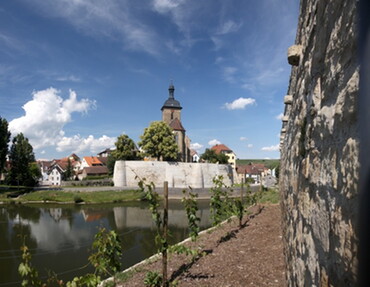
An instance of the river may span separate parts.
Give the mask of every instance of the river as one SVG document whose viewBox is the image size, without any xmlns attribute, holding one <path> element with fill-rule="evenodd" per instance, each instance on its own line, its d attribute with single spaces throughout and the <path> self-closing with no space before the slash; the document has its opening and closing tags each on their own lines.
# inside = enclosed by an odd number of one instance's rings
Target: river
<svg viewBox="0 0 370 287">
<path fill-rule="evenodd" d="M 100 226 L 110 230 L 114 230 L 119 234 L 123 248 L 122 265 L 125 269 L 156 253 L 156 248 L 154 243 L 155 229 L 147 204 L 142 202 L 128 202 L 123 204 L 87 205 L 8 205 L 0 206 L 0 286 L 20 286 L 21 279 L 18 273 L 18 266 L 21 261 L 21 254 L 20 247 L 24 241 L 30 249 L 32 256 L 32 263 L 38 270 L 41 278 L 46 278 L 50 271 L 55 272 L 59 278 L 65 281 L 71 280 L 73 277 L 94 271 L 91 267 L 85 267 L 88 262 L 92 241 Z M 169 226 L 172 236 L 170 240 L 171 244 L 179 242 L 188 236 L 186 215 L 182 203 L 178 201 L 169 201 Z M 209 201 L 198 200 L 201 230 L 210 226 L 209 215 Z"/>
</svg>

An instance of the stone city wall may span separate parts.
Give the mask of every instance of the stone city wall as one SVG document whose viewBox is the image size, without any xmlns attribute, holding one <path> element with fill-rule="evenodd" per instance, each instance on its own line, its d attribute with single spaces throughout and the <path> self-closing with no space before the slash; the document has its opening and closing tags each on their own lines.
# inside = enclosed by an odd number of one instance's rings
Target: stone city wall
<svg viewBox="0 0 370 287">
<path fill-rule="evenodd" d="M 228 165 L 204 163 L 193 163 L 171 162 L 149 161 L 116 161 L 113 180 L 116 187 L 138 187 L 138 181 L 135 177 L 145 178 L 147 183 L 153 182 L 158 187 L 162 187 L 164 181 L 167 181 L 170 188 L 188 188 L 189 186 L 193 188 L 209 188 L 213 186 L 213 178 L 221 174 L 224 178 L 224 183 L 229 186 L 233 184 L 233 169 Z"/>
<path fill-rule="evenodd" d="M 288 285 L 293 286 L 356 286 L 358 233 L 357 229 L 358 215 L 359 149 L 357 111 L 357 100 L 359 88 L 359 67 L 357 61 L 357 21 L 356 0 L 301 0 L 300 14 L 295 45 L 288 49 L 288 59 L 292 67 L 288 95 L 284 97 L 285 111 L 281 133 L 281 155 L 280 188 L 282 199 L 283 229 Z"/>
</svg>

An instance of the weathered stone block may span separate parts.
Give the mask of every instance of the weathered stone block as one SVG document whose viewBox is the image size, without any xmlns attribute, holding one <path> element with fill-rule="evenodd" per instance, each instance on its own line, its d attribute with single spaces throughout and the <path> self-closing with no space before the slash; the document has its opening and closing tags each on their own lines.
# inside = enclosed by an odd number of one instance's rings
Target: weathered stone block
<svg viewBox="0 0 370 287">
<path fill-rule="evenodd" d="M 287 95 L 285 96 L 284 97 L 284 104 L 291 105 L 293 101 L 293 96 L 291 95 Z"/>
<path fill-rule="evenodd" d="M 288 63 L 293 66 L 298 66 L 299 64 L 302 52 L 302 46 L 300 45 L 294 45 L 288 48 Z"/>
</svg>

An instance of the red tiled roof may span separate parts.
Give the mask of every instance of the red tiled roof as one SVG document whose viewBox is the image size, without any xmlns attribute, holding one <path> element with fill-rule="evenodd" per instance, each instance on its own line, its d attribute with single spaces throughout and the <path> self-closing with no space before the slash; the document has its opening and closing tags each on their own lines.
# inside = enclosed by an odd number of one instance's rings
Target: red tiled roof
<svg viewBox="0 0 370 287">
<path fill-rule="evenodd" d="M 173 119 L 169 125 L 173 130 L 181 131 L 185 131 L 185 130 L 178 118 L 174 118 L 176 119 Z"/>
<path fill-rule="evenodd" d="M 223 152 L 227 152 L 228 153 L 233 151 L 225 145 L 223 144 L 218 144 L 210 148 L 213 150 L 218 154 Z"/>
<path fill-rule="evenodd" d="M 91 156 L 89 157 L 87 156 L 83 158 L 85 159 L 85 160 L 89 166 L 90 167 L 97 166 L 101 166 L 104 164 L 97 158 L 99 157 Z"/>
</svg>

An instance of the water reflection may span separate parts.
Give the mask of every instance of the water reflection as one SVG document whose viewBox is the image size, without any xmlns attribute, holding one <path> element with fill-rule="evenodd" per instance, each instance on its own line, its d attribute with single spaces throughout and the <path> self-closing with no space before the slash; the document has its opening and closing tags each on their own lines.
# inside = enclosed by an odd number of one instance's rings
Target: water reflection
<svg viewBox="0 0 370 287">
<path fill-rule="evenodd" d="M 86 263 L 93 238 L 100 226 L 116 230 L 120 236 L 124 252 L 122 264 L 125 269 L 157 252 L 154 244 L 155 230 L 151 215 L 145 203 L 139 202 L 132 202 L 120 205 L 66 206 L 54 206 L 46 205 L 34 206 L 12 205 L 0 207 L 0 286 L 19 286 L 20 278 L 17 271 L 21 258 L 20 247 L 24 240 L 32 252 L 33 262 L 40 272 L 41 276 L 47 276 L 47 272 L 51 270 L 57 273 L 62 280 L 69 280 L 75 276 L 93 271 L 86 267 L 80 270 Z M 174 201 L 169 203 L 169 226 L 172 234 L 171 243 L 178 242 L 186 238 L 188 234 L 186 216 L 181 202 Z M 208 202 L 199 202 L 199 215 L 201 219 L 201 228 L 209 227 L 209 215 Z"/>
</svg>

